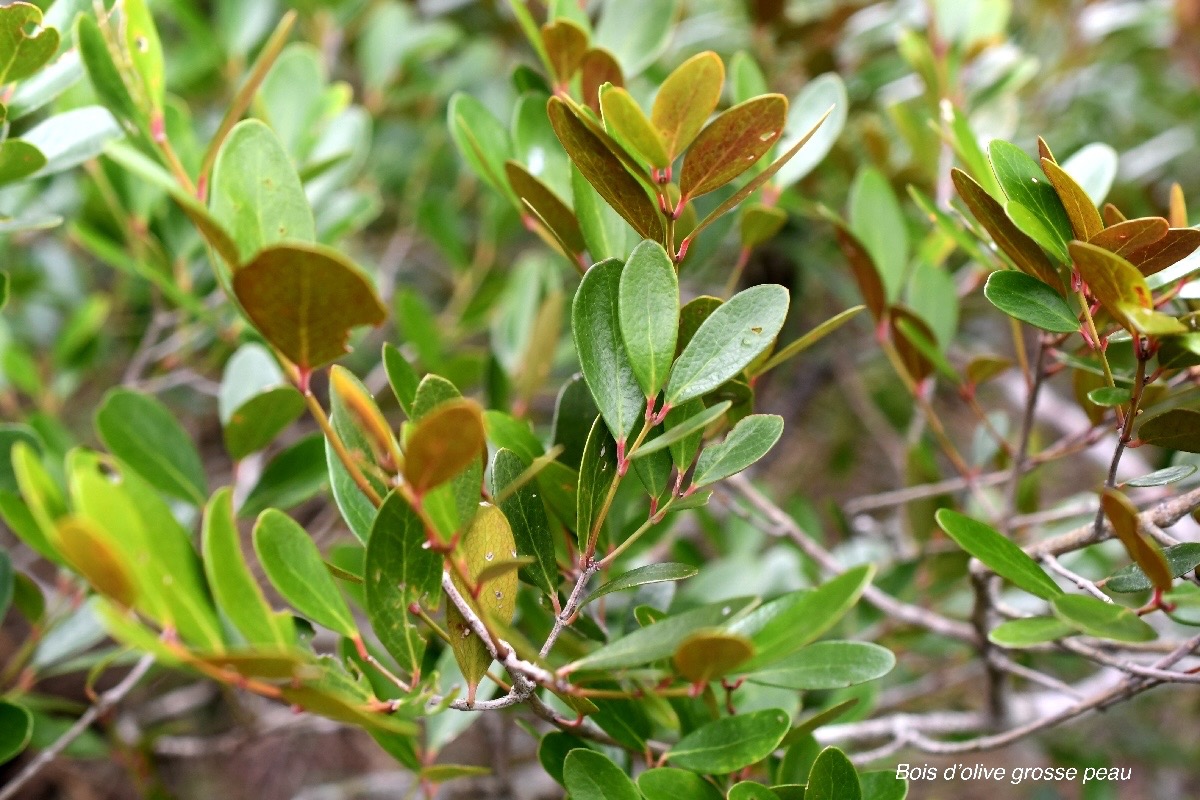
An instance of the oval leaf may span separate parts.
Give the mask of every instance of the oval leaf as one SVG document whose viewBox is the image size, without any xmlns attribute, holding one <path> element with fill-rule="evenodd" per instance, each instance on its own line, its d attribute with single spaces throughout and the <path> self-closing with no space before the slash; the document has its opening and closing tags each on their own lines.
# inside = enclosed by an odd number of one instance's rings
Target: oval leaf
<svg viewBox="0 0 1200 800">
<path fill-rule="evenodd" d="M 648 398 L 656 397 L 666 381 L 675 354 L 680 308 L 679 286 L 674 264 L 661 245 L 648 239 L 635 247 L 620 274 L 618 297 L 618 313 L 621 336 L 628 359 L 643 394 Z"/>
<path fill-rule="evenodd" d="M 1079 330 L 1080 323 L 1069 305 L 1054 289 L 1033 276 L 1013 270 L 1000 270 L 990 275 L 984 289 L 985 295 L 992 304 L 1009 316 L 1043 330 L 1059 333 L 1071 333 Z"/>
<path fill-rule="evenodd" d="M 203 465 L 191 439 L 165 406 L 154 398 L 124 389 L 108 392 L 96 415 L 95 422 L 97 432 L 107 448 L 130 469 L 163 493 L 199 506 L 203 504 L 207 495 L 206 478 Z"/>
<path fill-rule="evenodd" d="M 680 178 L 681 203 L 724 186 L 747 170 L 772 148 L 782 133 L 787 119 L 788 101 L 783 95 L 768 94 L 735 105 L 720 115 L 699 134 L 685 156 Z"/>
<path fill-rule="evenodd" d="M 783 430 L 783 418 L 776 415 L 750 415 L 739 421 L 721 443 L 707 447 L 701 454 L 696 466 L 689 491 L 714 483 L 742 471 L 763 457 L 779 439 Z"/>
<path fill-rule="evenodd" d="M 1063 592 L 1032 558 L 1011 541 L 987 525 L 950 509 L 943 508 L 936 513 L 936 520 L 941 529 L 964 550 L 979 560 L 997 574 L 1025 591 L 1047 600 L 1061 596 Z"/>
<path fill-rule="evenodd" d="M 725 76 L 724 64 L 715 52 L 707 51 L 691 57 L 669 74 L 663 81 L 655 98 L 650 119 L 665 147 L 667 167 L 692 143 L 719 102 Z"/>
<path fill-rule="evenodd" d="M 786 713 L 777 709 L 768 709 L 724 718 L 707 724 L 685 736 L 668 752 L 667 757 L 674 765 L 705 774 L 726 774 L 754 764 L 766 758 L 777 748 L 789 729 L 790 719 Z"/>
<path fill-rule="evenodd" d="M 337 633 L 352 638 L 358 637 L 357 630 L 351 613 L 310 536 L 299 524 L 280 511 L 269 509 L 258 518 L 253 533 L 254 548 L 267 577 L 282 597 L 305 617 Z"/>
<path fill-rule="evenodd" d="M 404 474 L 405 480 L 419 496 L 455 477 L 483 457 L 486 446 L 486 437 L 481 408 L 475 401 L 468 399 L 454 399 L 443 403 L 418 421 L 406 436 Z"/>
</svg>

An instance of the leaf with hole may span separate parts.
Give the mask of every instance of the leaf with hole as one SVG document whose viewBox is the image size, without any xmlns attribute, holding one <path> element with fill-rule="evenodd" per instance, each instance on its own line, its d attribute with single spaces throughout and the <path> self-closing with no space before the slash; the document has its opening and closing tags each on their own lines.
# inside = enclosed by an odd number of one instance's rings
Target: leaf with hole
<svg viewBox="0 0 1200 800">
<path fill-rule="evenodd" d="M 8 84 L 30 77 L 51 59 L 58 50 L 60 38 L 57 30 L 51 27 L 42 27 L 43 17 L 41 9 L 28 2 L 16 2 L 0 7 L 0 85 Z"/>
</svg>

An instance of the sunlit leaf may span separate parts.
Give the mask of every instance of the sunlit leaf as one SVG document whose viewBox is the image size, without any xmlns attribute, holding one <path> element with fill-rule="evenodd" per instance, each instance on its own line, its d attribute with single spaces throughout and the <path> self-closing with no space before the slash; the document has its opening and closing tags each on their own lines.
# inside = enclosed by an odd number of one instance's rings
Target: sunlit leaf
<svg viewBox="0 0 1200 800">
<path fill-rule="evenodd" d="M 666 163 L 667 167 L 690 146 L 719 102 L 725 76 L 724 66 L 717 53 L 706 51 L 692 56 L 669 74 L 663 81 L 655 98 L 651 115 L 651 121 L 665 147 Z"/>
<path fill-rule="evenodd" d="M 724 112 L 700 132 L 684 158 L 679 185 L 683 202 L 712 191 L 728 183 L 748 169 L 774 145 L 782 133 L 786 121 L 788 104 L 786 98 L 781 95 L 765 95 L 737 105 Z"/>
</svg>

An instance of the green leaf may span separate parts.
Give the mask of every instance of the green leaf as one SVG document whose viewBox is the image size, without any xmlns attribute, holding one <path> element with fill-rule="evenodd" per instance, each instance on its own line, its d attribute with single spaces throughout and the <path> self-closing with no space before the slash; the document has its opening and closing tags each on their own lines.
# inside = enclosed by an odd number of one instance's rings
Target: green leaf
<svg viewBox="0 0 1200 800">
<path fill-rule="evenodd" d="M 316 238 L 313 214 L 294 166 L 276 134 L 260 120 L 245 120 L 236 125 L 222 144 L 213 168 L 211 199 L 211 213 L 221 225 L 231 233 L 242 263 L 249 262 L 263 249 L 282 241 L 313 242 Z"/>
<path fill-rule="evenodd" d="M 687 770 L 670 767 L 657 767 L 642 772 L 637 779 L 637 785 L 646 800 L 719 800 L 723 800 L 721 792 L 710 783 L 695 773 Z"/>
<path fill-rule="evenodd" d="M 719 307 L 700 325 L 674 364 L 666 390 L 665 403 L 673 407 L 711 391 L 737 375 L 772 343 L 782 327 L 788 312 L 789 294 L 783 286 L 765 283 L 740 292 Z"/>
<path fill-rule="evenodd" d="M 226 448 L 235 461 L 263 449 L 303 413 L 305 406 L 304 399 L 295 388 L 288 384 L 274 359 L 266 349 L 254 342 L 240 347 L 225 365 L 218 402 L 218 415 L 222 424 Z"/>
<path fill-rule="evenodd" d="M 364 580 L 367 613 L 374 631 L 386 650 L 416 679 L 420 672 L 426 642 L 409 611 L 410 605 L 416 602 L 431 608 L 439 602 L 442 558 L 428 546 L 423 522 L 400 493 L 393 492 L 388 495 L 376 516 L 366 548 Z"/>
<path fill-rule="evenodd" d="M 641 800 L 638 789 L 622 769 L 604 755 L 589 749 L 580 749 L 570 750 L 565 759 L 563 773 L 564 784 L 573 800 Z"/>
<path fill-rule="evenodd" d="M 863 304 L 845 310 L 839 313 L 815 327 L 796 340 L 775 352 L 764 364 L 753 368 L 753 375 L 761 375 L 774 368 L 780 364 L 806 350 L 841 327 L 866 308 Z"/>
<path fill-rule="evenodd" d="M 18 139 L 11 139 L 0 142 L 0 186 L 21 180 L 37 172 L 45 166 L 46 158 L 37 147 L 25 141 Z"/>
<path fill-rule="evenodd" d="M 1175 466 L 1164 468 L 1124 482 L 1123 486 L 1142 488 L 1163 486 L 1172 484 L 1183 480 L 1189 477 L 1197 471 L 1197 466 L 1190 464 L 1183 464 Z"/>
<path fill-rule="evenodd" d="M 1138 431 L 1138 437 L 1142 443 L 1185 452 L 1200 453 L 1200 411 L 1188 409 L 1175 408 L 1144 421 Z"/>
<path fill-rule="evenodd" d="M 0 700 L 0 764 L 7 762 L 22 752 L 29 743 L 33 732 L 33 717 L 25 707 L 12 702 Z M 1 14 L 5 9 L 0 9 Z"/>
<path fill-rule="evenodd" d="M 604 6 L 604 10 L 593 37 L 593 45 L 606 49 L 614 55 L 623 67 L 625 75 L 631 78 L 641 73 L 661 56 L 669 43 L 671 32 L 678 17 L 679 0 L 609 0 Z"/>
<path fill-rule="evenodd" d="M 237 514 L 242 518 L 253 517 L 267 508 L 291 509 L 310 499 L 323 489 L 329 477 L 322 455 L 325 447 L 324 438 L 320 433 L 314 433 L 299 440 L 273 456 L 266 466 L 254 487 L 246 497 Z"/>
<path fill-rule="evenodd" d="M 96 430 L 110 452 L 157 489 L 173 497 L 187 501 L 197 506 L 203 505 L 207 496 L 206 476 L 200 458 L 189 436 L 166 408 L 154 398 L 123 389 L 109 391 L 102 402 L 95 419 Z"/>
<path fill-rule="evenodd" d="M 818 756 L 811 769 L 804 800 L 862 800 L 862 789 L 858 775 L 853 765 L 841 750 L 835 747 L 827 747 Z"/>
<path fill-rule="evenodd" d="M 513 147 L 507 130 L 478 100 L 464 93 L 456 93 L 451 97 L 448 110 L 448 124 L 451 136 L 463 158 L 477 175 L 495 190 L 517 203 L 505 179 L 504 163 L 513 158 Z"/>
<path fill-rule="evenodd" d="M 743 173 L 774 146 L 782 133 L 786 122 L 788 105 L 786 97 L 776 94 L 768 94 L 738 104 L 725 111 L 700 132 L 684 158 L 680 179 L 681 205 L 693 198 L 718 189 Z"/>
<path fill-rule="evenodd" d="M 1162 550 L 1162 555 L 1166 562 L 1170 575 L 1174 578 L 1183 577 L 1200 566 L 1200 543 L 1186 542 L 1168 547 Z M 1128 593 L 1147 591 L 1154 588 L 1145 571 L 1136 563 L 1122 568 L 1103 582 L 1103 587 L 1111 592 Z"/>
<path fill-rule="evenodd" d="M 678 766 L 705 774 L 725 774 L 736 771 L 765 759 L 776 749 L 789 729 L 790 720 L 786 713 L 777 709 L 767 709 L 716 720 L 701 727 L 681 739 L 667 754 L 669 761 Z"/>
<path fill-rule="evenodd" d="M 707 628 L 722 628 L 754 608 L 759 602 L 754 598 L 742 598 L 704 606 L 667 617 L 651 625 L 636 630 L 596 650 L 567 666 L 568 671 L 589 670 L 611 670 L 638 666 L 670 657 L 684 640 L 694 632 Z"/>
<path fill-rule="evenodd" d="M 908 272 L 910 251 L 907 223 L 897 198 L 887 177 L 875 167 L 863 167 L 856 175 L 850 191 L 848 216 L 851 230 L 868 253 L 882 280 L 887 300 L 892 301 L 898 297 Z"/>
<path fill-rule="evenodd" d="M 529 219 L 540 223 L 549 237 L 547 242 L 574 263 L 581 263 L 586 246 L 579 223 L 573 212 L 551 188 L 515 161 L 505 163 L 505 177 L 522 204 L 521 212 Z"/>
<path fill-rule="evenodd" d="M 30 3 L 16 2 L 0 7 L 0 85 L 11 83 L 31 76 L 54 56 L 59 46 L 59 34 L 56 29 L 42 26 L 42 10 Z"/>
<path fill-rule="evenodd" d="M 386 318 L 386 311 L 367 277 L 335 250 L 321 245 L 289 243 L 270 246 L 260 251 L 251 262 L 235 273 L 233 284 L 237 298 L 251 320 L 266 339 L 304 372 L 333 361 L 344 354 L 351 329 L 363 325 L 379 326 Z"/>
<path fill-rule="evenodd" d="M 294 629 L 289 615 L 276 614 L 270 607 L 244 559 L 238 530 L 233 513 L 231 491 L 225 487 L 216 493 L 205 508 L 202 530 L 202 552 L 205 571 L 211 591 L 218 606 L 233 625 L 251 645 L 275 645 L 283 649 L 294 642 Z"/>
<path fill-rule="evenodd" d="M 142 134 L 140 138 L 147 140 L 145 122 L 136 105 L 109 49 L 105 35 L 95 17 L 88 14 L 79 14 L 75 22 L 74 37 L 81 59 L 98 99 L 125 124 L 126 130 Z"/>
<path fill-rule="evenodd" d="M 825 641 L 808 645 L 790 656 L 765 668 L 750 672 L 747 677 L 751 682 L 801 691 L 838 689 L 877 679 L 887 674 L 895 666 L 895 657 L 890 650 L 872 643 L 847 641 Z"/>
<path fill-rule="evenodd" d="M 1011 648 L 1024 648 L 1056 640 L 1074 634 L 1074 628 L 1055 617 L 1043 616 L 1037 616 L 1006 621 L 994 628 L 988 633 L 989 640 L 1002 647 Z"/>
<path fill-rule="evenodd" d="M 68 517 L 59 521 L 54 536 L 54 546 L 77 573 L 87 580 L 96 591 L 110 598 L 122 607 L 131 608 L 138 600 L 137 580 L 130 570 L 125 557 L 111 544 L 107 533 L 91 520 L 80 517 Z"/>
<path fill-rule="evenodd" d="M 124 16 L 123 25 L 126 50 L 134 70 L 140 80 L 151 110 L 161 115 L 165 94 L 165 82 L 163 49 L 152 16 L 145 0 L 124 0 L 123 10 Z"/>
<path fill-rule="evenodd" d="M 255 551 L 267 577 L 282 597 L 305 617 L 335 632 L 350 638 L 356 638 L 358 634 L 352 615 L 309 534 L 292 519 L 280 511 L 269 509 L 259 516 L 253 531 L 253 542 Z"/>
<path fill-rule="evenodd" d="M 585 380 L 604 420 L 615 439 L 624 442 L 644 415 L 646 399 L 640 388 L 621 337 L 619 299 L 623 268 L 619 261 L 609 260 L 595 265 L 588 270 L 578 288 L 572 306 L 572 325 L 574 340 Z"/>
<path fill-rule="evenodd" d="M 741 419 L 721 443 L 706 447 L 701 454 L 694 471 L 689 491 L 714 483 L 742 471 L 762 458 L 778 442 L 783 430 L 783 418 L 779 416 L 755 414 Z"/>
<path fill-rule="evenodd" d="M 854 606 L 874 575 L 874 566 L 867 564 L 853 568 L 812 590 L 796 591 L 766 603 L 728 627 L 731 632 L 744 634 L 750 637 L 758 655 L 744 667 L 749 672 L 781 660 L 814 641 L 830 629 Z"/>
<path fill-rule="evenodd" d="M 1120 324 L 1132 333 L 1154 336 L 1188 332 L 1186 327 L 1175 318 L 1154 310 L 1155 304 L 1151 291 L 1143 275 L 1125 259 L 1115 253 L 1093 244 L 1074 241 L 1069 244 L 1071 258 L 1091 293 Z"/>
<path fill-rule="evenodd" d="M 960 196 L 978 222 L 985 228 L 995 243 L 1013 262 L 1021 271 L 1042 281 L 1061 294 L 1063 284 L 1055 266 L 1036 242 L 1018 228 L 1007 215 L 1003 206 L 978 183 L 964 172 L 956 168 L 951 170 L 952 180 Z"/>
<path fill-rule="evenodd" d="M 511 526 L 519 555 L 534 557 L 533 563 L 521 570 L 521 577 L 549 594 L 553 594 L 559 581 L 554 542 L 542 500 L 537 496 L 536 483 L 527 483 L 514 492 L 499 505 Z M 494 498 L 498 496 L 521 476 L 528 464 L 514 452 L 502 447 L 497 451 L 492 468 Z"/>
<path fill-rule="evenodd" d="M 816 126 L 819 120 L 832 108 L 832 113 L 811 136 L 801 151 L 779 170 L 775 182 L 782 187 L 791 186 L 809 174 L 828 154 L 836 143 L 846 124 L 849 102 L 844 82 L 837 73 L 830 72 L 819 75 L 807 83 L 790 102 L 784 136 L 780 140 L 779 151 L 785 152 Z"/>
<path fill-rule="evenodd" d="M 629 571 L 615 578 L 592 592 L 580 604 L 585 605 L 605 595 L 653 583 L 682 580 L 698 574 L 698 569 L 686 564 L 665 562 L 647 565 Z"/>
<path fill-rule="evenodd" d="M 14 592 L 15 574 L 9 554 L 5 551 L 0 551 L 0 620 L 3 620 L 9 608 Z"/>
<path fill-rule="evenodd" d="M 728 800 L 780 800 L 779 796 L 769 788 L 761 784 L 750 781 L 743 781 L 731 786 L 727 796 Z"/>
<path fill-rule="evenodd" d="M 654 168 L 664 169 L 670 166 L 672 160 L 668 154 L 664 141 L 641 109 L 637 102 L 625 89 L 609 84 L 601 87 L 599 95 L 602 114 L 606 130 L 633 155 Z"/>
<path fill-rule="evenodd" d="M 1142 642 L 1158 638 L 1155 630 L 1128 608 L 1090 596 L 1062 594 L 1052 599 L 1052 607 L 1056 617 L 1085 634 L 1115 641 Z"/>
<path fill-rule="evenodd" d="M 616 476 L 618 465 L 617 444 L 609 433 L 601 417 L 597 417 L 591 427 L 581 462 L 578 484 L 575 528 L 580 548 L 585 550 L 595 542 L 600 530 L 602 508 L 610 488 Z"/>
<path fill-rule="evenodd" d="M 997 574 L 1025 591 L 1047 600 L 1051 600 L 1062 595 L 1062 591 L 1034 560 L 1010 540 L 987 525 L 950 509 L 942 508 L 935 514 L 938 525 L 964 550 L 979 560 Z"/>
<path fill-rule="evenodd" d="M 907 780 L 899 778 L 895 770 L 876 770 L 878 771 L 860 772 L 858 776 L 861 786 L 863 800 L 905 800 L 908 793 L 908 784 Z"/>
<path fill-rule="evenodd" d="M 674 446 L 693 435 L 700 436 L 708 426 L 723 416 L 733 404 L 727 400 L 686 417 L 674 424 L 665 432 L 651 439 L 642 445 L 631 455 L 631 460 L 636 460 L 665 448 Z M 691 410 L 689 404 L 678 407 L 682 414 Z M 702 404 L 697 399 L 696 403 Z"/>
<path fill-rule="evenodd" d="M 718 104 L 725 78 L 724 64 L 715 52 L 705 51 L 686 60 L 663 80 L 652 106 L 651 121 L 665 147 L 667 167 L 691 145 Z"/>
<path fill-rule="evenodd" d="M 628 252 L 629 227 L 619 213 L 609 205 L 576 167 L 572 166 L 570 174 L 574 208 L 591 260 L 597 262 L 612 259 L 624 260 Z"/>
<path fill-rule="evenodd" d="M 72 168 L 100 155 L 108 144 L 123 135 L 121 129 L 108 110 L 99 106 L 85 106 L 54 115 L 23 134 L 22 140 L 39 150 L 46 162 L 30 177 L 38 177 L 58 173 Z"/>
<path fill-rule="evenodd" d="M 999 309 L 1013 318 L 1047 331 L 1058 333 L 1072 333 L 1079 330 L 1080 324 L 1075 313 L 1060 294 L 1037 278 L 1014 270 L 1001 270 L 992 273 L 989 277 L 984 290 L 986 298 Z"/>
<path fill-rule="evenodd" d="M 388 380 L 394 394 L 403 411 L 411 417 L 413 412 L 412 408 L 420 381 L 420 377 L 396 346 L 386 342 L 383 347 L 383 361 Z"/>
<path fill-rule="evenodd" d="M 1069 218 L 1055 189 L 1035 160 L 1014 144 L 1000 140 L 992 140 L 988 149 L 994 172 L 1010 203 L 1006 207 L 1015 224 L 1029 235 L 1034 235 L 1019 217 L 1014 216 L 1012 204 L 1016 204 L 1021 213 L 1028 213 L 1044 233 L 1045 238 L 1040 242 L 1067 263 L 1066 244 L 1075 238 Z"/>
<path fill-rule="evenodd" d="M 635 247 L 620 274 L 618 294 L 618 314 L 621 336 L 629 362 L 644 396 L 651 398 L 656 396 L 665 383 L 675 354 L 680 308 L 678 280 L 672 260 L 659 243 L 647 240 Z"/>
<path fill-rule="evenodd" d="M 1087 393 L 1088 400 L 1097 406 L 1106 407 L 1115 407 L 1129 403 L 1131 399 L 1131 390 L 1126 387 L 1106 387 L 1095 389 Z"/>
</svg>

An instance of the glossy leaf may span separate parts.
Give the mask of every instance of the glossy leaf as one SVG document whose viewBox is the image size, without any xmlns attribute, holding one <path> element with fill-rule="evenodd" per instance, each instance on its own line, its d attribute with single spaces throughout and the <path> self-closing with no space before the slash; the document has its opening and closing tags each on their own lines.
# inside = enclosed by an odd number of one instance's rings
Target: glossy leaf
<svg viewBox="0 0 1200 800">
<path fill-rule="evenodd" d="M 589 749 L 575 749 L 568 753 L 564 762 L 563 775 L 564 784 L 573 800 L 643 800 L 637 788 L 625 772 L 606 756 Z"/>
<path fill-rule="evenodd" d="M 1128 259 L 1131 254 L 1161 241 L 1168 233 L 1169 227 L 1166 219 L 1159 217 L 1147 217 L 1127 220 L 1108 227 L 1096 234 L 1086 241 Z"/>
<path fill-rule="evenodd" d="M 1126 254 L 1127 260 L 1146 276 L 1154 275 L 1192 255 L 1200 246 L 1200 230 L 1192 228 L 1170 228 L 1164 237 L 1151 244 Z"/>
<path fill-rule="evenodd" d="M 211 197 L 212 216 L 233 236 L 242 263 L 250 262 L 264 248 L 283 241 L 312 242 L 316 237 L 312 211 L 292 162 L 276 134 L 260 120 L 245 120 L 234 127 L 221 146 L 213 170 Z"/>
<path fill-rule="evenodd" d="M 1122 326 L 1131 331 L 1151 336 L 1186 332 L 1186 328 L 1174 318 L 1154 310 L 1154 300 L 1145 279 L 1137 269 L 1121 256 L 1093 244 L 1074 241 L 1069 246 L 1071 256 L 1079 272 L 1092 294 L 1101 304 Z"/>
<path fill-rule="evenodd" d="M 856 771 L 852 763 L 841 750 L 835 747 L 827 747 L 819 754 L 810 771 L 807 787 L 804 796 L 805 800 L 863 800 L 862 788 Z"/>
<path fill-rule="evenodd" d="M 766 786 L 750 781 L 742 781 L 730 787 L 727 797 L 730 800 L 779 800 L 779 795 Z"/>
<path fill-rule="evenodd" d="M 693 489 L 709 485 L 742 471 L 763 457 L 779 439 L 783 430 L 783 418 L 775 415 L 756 415 L 748 416 L 739 421 L 721 443 L 708 446 L 702 451 L 693 474 L 691 485 Z"/>
<path fill-rule="evenodd" d="M 481 409 L 475 401 L 467 399 L 454 399 L 441 404 L 414 424 L 406 435 L 404 475 L 406 481 L 418 495 L 423 495 L 430 490 L 454 478 L 483 457 L 486 444 L 486 438 Z"/>
<path fill-rule="evenodd" d="M 556 135 L 576 167 L 606 202 L 624 218 L 641 237 L 661 242 L 663 235 L 663 224 L 658 210 L 641 183 L 630 173 L 608 145 L 583 123 L 563 100 L 556 97 L 549 100 L 548 113 Z"/>
<path fill-rule="evenodd" d="M 25 707 L 4 699 L 0 704 L 0 764 L 7 762 L 22 752 L 29 743 L 32 736 L 34 724 L 33 717 Z"/>
<path fill-rule="evenodd" d="M 1163 486 L 1172 484 L 1188 478 L 1197 471 L 1197 466 L 1190 464 L 1182 464 L 1175 466 L 1164 468 L 1124 482 L 1124 486 L 1141 488 Z"/>
<path fill-rule="evenodd" d="M 637 786 L 646 800 L 681 800 L 685 797 L 689 800 L 724 800 L 721 792 L 713 785 L 695 773 L 687 770 L 671 767 L 657 767 L 642 772 L 637 779 Z"/>
<path fill-rule="evenodd" d="M 694 436 L 699 437 L 707 427 L 724 416 L 731 406 L 731 401 L 727 400 L 693 414 L 688 415 L 691 403 L 696 403 L 703 409 L 703 404 L 697 400 L 680 406 L 681 418 L 675 422 L 663 433 L 650 439 L 636 450 L 631 457 L 635 461 L 666 448 L 673 448 Z M 685 461 L 690 465 L 690 457 Z"/>
<path fill-rule="evenodd" d="M 353 638 L 358 635 L 352 615 L 309 534 L 288 516 L 273 509 L 264 512 L 257 520 L 253 533 L 254 549 L 267 577 L 281 596 L 301 614 L 315 622 L 341 635 Z"/>
<path fill-rule="evenodd" d="M 1034 560 L 1010 540 L 987 525 L 950 509 L 943 508 L 937 512 L 936 519 L 941 529 L 964 550 L 979 560 L 997 574 L 1025 591 L 1047 600 L 1062 596 L 1062 591 Z"/>
<path fill-rule="evenodd" d="M 633 155 L 654 168 L 664 169 L 672 164 L 662 137 L 643 112 L 635 99 L 623 88 L 607 85 L 600 88 L 600 104 L 606 130 Z"/>
<path fill-rule="evenodd" d="M 1068 216 L 1075 240 L 1088 241 L 1104 229 L 1104 224 L 1094 202 L 1082 187 L 1061 167 L 1051 160 L 1042 157 L 1041 162 L 1042 170 L 1054 188 Z"/>
<path fill-rule="evenodd" d="M 772 148 L 781 135 L 786 122 L 788 103 L 783 95 L 769 94 L 736 105 L 721 114 L 699 134 L 685 156 L 681 172 L 679 186 L 684 202 L 725 185 L 741 174 Z"/>
<path fill-rule="evenodd" d="M 237 299 L 250 319 L 268 341 L 301 369 L 307 371 L 331 362 L 347 352 L 347 341 L 351 330 L 359 326 L 383 324 L 387 313 L 368 278 L 339 253 L 325 246 L 289 243 L 269 246 L 258 253 L 251 262 L 235 273 L 233 283 Z"/>
<path fill-rule="evenodd" d="M 221 489 L 213 497 L 205 508 L 202 530 L 202 550 L 204 567 L 210 589 L 218 606 L 233 625 L 250 645 L 272 645 L 284 648 L 293 642 L 294 634 L 290 617 L 273 613 L 243 556 L 239 533 L 233 513 L 232 497 L 230 489 Z"/>
<path fill-rule="evenodd" d="M 709 628 L 721 628 L 754 608 L 758 601 L 751 597 L 703 606 L 668 617 L 651 625 L 636 630 L 592 652 L 568 665 L 569 671 L 588 670 L 611 670 L 638 666 L 672 656 L 679 644 L 696 631 Z"/>
<path fill-rule="evenodd" d="M 1138 508 L 1122 493 L 1117 489 L 1106 488 L 1101 495 L 1101 505 L 1116 534 L 1133 560 L 1140 566 L 1156 588 L 1162 591 L 1170 590 L 1174 577 L 1160 549 L 1154 544 L 1142 536 Z"/>
<path fill-rule="evenodd" d="M 1126 387 L 1112 387 L 1104 386 L 1086 393 L 1088 400 L 1099 407 L 1115 407 L 1129 403 L 1131 399 L 1131 390 Z"/>
<path fill-rule="evenodd" d="M 764 284 L 742 291 L 720 306 L 700 325 L 674 364 L 666 390 L 664 403 L 673 407 L 711 391 L 737 375 L 771 344 L 779 332 L 787 316 L 789 297 L 787 290 L 778 285 Z"/>
<path fill-rule="evenodd" d="M 618 293 L 618 317 L 621 337 L 629 362 L 644 396 L 651 398 L 656 396 L 666 382 L 675 354 L 680 309 L 678 280 L 672 260 L 658 242 L 644 241 L 634 248 L 621 272 Z"/>
<path fill-rule="evenodd" d="M 1090 596 L 1074 594 L 1063 594 L 1052 599 L 1052 606 L 1055 616 L 1083 633 L 1105 639 L 1129 642 L 1143 642 L 1158 638 L 1155 630 L 1128 608 L 1113 603 L 1105 602 Z"/>
<path fill-rule="evenodd" d="M 207 495 L 205 472 L 197 452 L 189 436 L 166 408 L 156 399 L 129 390 L 119 389 L 108 393 L 97 412 L 95 422 L 97 432 L 110 452 L 157 489 L 169 495 L 198 506 L 203 504 Z"/>
<path fill-rule="evenodd" d="M 1185 542 L 1162 549 L 1161 555 L 1165 561 L 1168 573 L 1173 578 L 1180 578 L 1195 570 L 1200 564 L 1200 543 Z M 1155 586 L 1140 565 L 1135 563 L 1122 568 L 1103 582 L 1104 589 L 1119 593 L 1130 593 L 1150 590 Z"/>
<path fill-rule="evenodd" d="M 619 297 L 623 266 L 619 262 L 610 260 L 595 265 L 588 270 L 578 288 L 572 306 L 572 330 L 584 377 L 598 408 L 614 438 L 624 442 L 644 414 L 646 399 L 640 388 L 621 336 Z"/>
<path fill-rule="evenodd" d="M 554 543 L 543 503 L 537 494 L 536 483 L 523 485 L 500 503 L 500 508 L 509 522 L 516 542 L 518 555 L 533 557 L 534 561 L 528 566 L 521 569 L 521 576 L 547 594 L 553 594 L 559 579 Z M 493 464 L 493 496 L 497 497 L 519 478 L 528 466 L 522 458 L 510 450 L 502 448 L 497 451 Z"/>
<path fill-rule="evenodd" d="M 725 77 L 724 65 L 717 53 L 706 51 L 695 55 L 685 61 L 664 79 L 655 98 L 651 114 L 651 121 L 665 147 L 666 166 L 670 165 L 695 139 L 719 102 Z"/>
<path fill-rule="evenodd" d="M 895 657 L 890 650 L 868 642 L 826 641 L 808 645 L 784 659 L 747 675 L 748 680 L 757 683 L 801 691 L 824 690 L 843 688 L 877 679 L 887 674 L 895 666 Z"/>
<path fill-rule="evenodd" d="M 364 574 L 366 609 L 373 630 L 386 650 L 413 676 L 419 675 L 426 642 L 408 608 L 415 602 L 425 607 L 435 606 L 440 598 L 442 558 L 429 548 L 423 522 L 399 492 L 388 494 L 376 517 L 366 547 Z"/>
<path fill-rule="evenodd" d="M 790 721 L 786 713 L 777 709 L 767 709 L 716 720 L 683 737 L 667 754 L 668 760 L 674 765 L 706 774 L 727 774 L 761 761 L 772 753 L 788 731 Z"/>
<path fill-rule="evenodd" d="M 1053 641 L 1071 635 L 1075 632 L 1074 628 L 1055 617 L 1037 616 L 1006 621 L 989 631 L 988 638 L 993 643 L 1006 648 L 1024 648 Z"/>
<path fill-rule="evenodd" d="M 580 547 L 586 548 L 596 541 L 600 530 L 599 526 L 603 519 L 601 515 L 605 501 L 616 475 L 618 465 L 617 444 L 610 434 L 601 417 L 597 417 L 591 426 L 581 461 L 579 474 L 575 528 Z"/>
<path fill-rule="evenodd" d="M 1038 163 L 1017 146 L 1002 140 L 993 140 L 988 149 L 994 172 L 1009 201 L 1006 207 L 1012 217 L 1012 204 L 1017 204 L 1031 215 L 1045 231 L 1054 252 L 1065 255 L 1067 242 L 1075 238 L 1068 216 L 1053 186 L 1039 167 Z M 1020 229 L 1033 236 L 1020 219 L 1012 219 Z"/>
<path fill-rule="evenodd" d="M 1013 318 L 1047 331 L 1058 333 L 1073 333 L 1081 328 L 1077 316 L 1060 294 L 1037 278 L 1014 270 L 1001 270 L 990 274 L 984 290 L 986 298 L 999 309 Z"/>
</svg>

